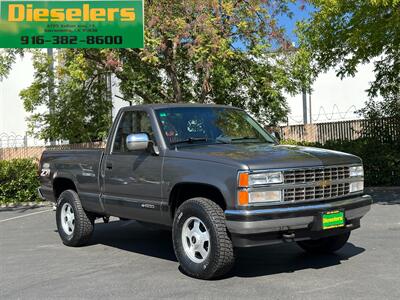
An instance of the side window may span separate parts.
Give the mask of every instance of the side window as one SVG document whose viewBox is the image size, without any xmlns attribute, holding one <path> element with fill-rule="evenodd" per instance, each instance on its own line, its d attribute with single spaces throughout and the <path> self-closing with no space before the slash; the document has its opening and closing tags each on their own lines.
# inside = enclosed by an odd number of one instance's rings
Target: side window
<svg viewBox="0 0 400 300">
<path fill-rule="evenodd" d="M 127 136 L 131 134 L 142 133 L 147 133 L 150 139 L 155 142 L 154 135 L 152 128 L 150 119 L 147 113 L 143 111 L 129 111 L 124 113 L 119 123 L 115 137 L 113 148 L 113 152 L 124 153 L 129 151 L 126 146 L 126 140 Z"/>
</svg>

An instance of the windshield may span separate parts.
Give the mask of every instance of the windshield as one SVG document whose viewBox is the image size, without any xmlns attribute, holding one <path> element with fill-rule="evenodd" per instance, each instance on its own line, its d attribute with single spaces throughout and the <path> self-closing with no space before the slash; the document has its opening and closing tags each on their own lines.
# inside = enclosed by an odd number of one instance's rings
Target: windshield
<svg viewBox="0 0 400 300">
<path fill-rule="evenodd" d="M 210 107 L 179 107 L 177 108 L 171 108 L 157 109 L 156 114 L 165 137 L 170 146 L 187 145 L 241 143 L 275 143 L 274 139 L 244 111 L 232 108 Z"/>
</svg>

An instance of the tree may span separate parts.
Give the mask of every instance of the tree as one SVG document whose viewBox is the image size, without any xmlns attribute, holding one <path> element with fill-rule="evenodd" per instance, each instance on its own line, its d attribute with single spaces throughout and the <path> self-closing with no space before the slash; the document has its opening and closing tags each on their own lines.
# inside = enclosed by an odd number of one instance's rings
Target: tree
<svg viewBox="0 0 400 300">
<path fill-rule="evenodd" d="M 0 49 L 0 81 L 2 81 L 7 76 L 11 69 L 13 64 L 15 62 L 18 55 L 23 55 L 23 49 Z"/>
<path fill-rule="evenodd" d="M 296 53 L 285 37 L 285 30 L 278 25 L 277 17 L 281 14 L 290 14 L 288 4 L 295 1 L 219 1 L 215 0 L 201 1 L 190 0 L 184 1 L 159 0 L 161 1 L 146 1 L 146 48 L 142 50 L 123 49 L 115 52 L 115 57 L 122 63 L 116 64 L 119 68 L 115 75 L 121 80 L 120 88 L 126 99 L 139 95 L 144 103 L 157 102 L 190 102 L 230 104 L 249 110 L 261 121 L 275 124 L 286 117 L 288 110 L 283 91 L 294 93 L 300 91 L 301 87 L 308 84 L 309 80 L 307 76 L 308 66 L 304 53 Z"/>
<path fill-rule="evenodd" d="M 374 61 L 375 79 L 368 90 L 370 97 L 374 98 L 380 94 L 384 99 L 400 99 L 400 0 L 350 0 L 346 1 L 332 0 L 311 0 L 309 1 L 316 9 L 309 20 L 299 24 L 299 30 L 301 38 L 301 46 L 308 51 L 314 59 L 315 63 L 313 67 L 315 72 L 325 71 L 333 67 L 337 69 L 337 73 L 339 77 L 352 76 L 357 72 L 357 65 Z"/>
<path fill-rule="evenodd" d="M 25 111 L 32 113 L 28 119 L 30 132 L 33 136 L 46 140 L 67 140 L 71 143 L 90 142 L 100 140 L 106 136 L 111 123 L 111 114 L 112 104 L 107 93 L 107 71 L 103 65 L 97 64 L 93 61 L 85 59 L 81 51 L 77 50 L 60 51 L 56 57 L 56 67 L 54 71 L 50 68 L 51 60 L 46 53 L 40 51 L 33 51 L 33 64 L 35 69 L 34 80 L 31 86 L 21 92 L 20 95 L 24 102 Z M 96 51 L 98 58 L 105 57 L 104 51 Z"/>
<path fill-rule="evenodd" d="M 112 73 L 119 79 L 119 87 L 124 99 L 138 99 L 139 103 L 189 102 L 231 104 L 249 110 L 263 123 L 275 124 L 286 117 L 289 110 L 283 92 L 296 93 L 309 83 L 308 51 L 296 51 L 286 39 L 284 29 L 278 25 L 278 17 L 283 14 L 291 15 L 288 4 L 295 0 L 261 1 L 251 0 L 235 1 L 231 0 L 183 1 L 161 0 L 157 1 L 145 0 L 145 49 L 61 49 L 55 74 L 49 73 L 48 62 L 42 54 L 36 54 L 35 63 L 36 75 L 32 86 L 21 93 L 28 111 L 34 113 L 30 120 L 31 128 L 42 138 L 67 139 L 71 141 L 84 141 L 96 139 L 104 135 L 108 125 L 107 112 L 110 108 L 109 103 L 104 101 L 104 81 L 100 80 L 101 76 Z M 49 93 L 50 78 L 54 75 L 54 98 Z M 44 105 L 53 108 L 44 114 L 40 108 Z"/>
</svg>

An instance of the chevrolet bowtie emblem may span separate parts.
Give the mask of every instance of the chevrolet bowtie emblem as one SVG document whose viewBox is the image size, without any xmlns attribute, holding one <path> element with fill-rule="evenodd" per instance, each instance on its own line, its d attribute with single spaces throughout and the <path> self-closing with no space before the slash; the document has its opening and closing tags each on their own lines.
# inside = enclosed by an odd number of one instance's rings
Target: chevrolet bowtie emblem
<svg viewBox="0 0 400 300">
<path fill-rule="evenodd" d="M 327 187 L 331 185 L 331 181 L 329 180 L 322 180 L 324 181 L 320 181 L 319 184 L 320 187 L 323 188 Z"/>
</svg>

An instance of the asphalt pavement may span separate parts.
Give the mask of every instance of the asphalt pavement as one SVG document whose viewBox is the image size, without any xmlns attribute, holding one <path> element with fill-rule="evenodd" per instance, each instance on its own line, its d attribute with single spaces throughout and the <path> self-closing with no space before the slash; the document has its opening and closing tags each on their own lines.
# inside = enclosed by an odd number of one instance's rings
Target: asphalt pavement
<svg viewBox="0 0 400 300">
<path fill-rule="evenodd" d="M 239 250 L 236 266 L 226 278 L 212 281 L 205 281 L 189 278 L 180 271 L 173 251 L 170 233 L 146 227 L 134 221 L 120 221 L 113 219 L 109 224 L 97 223 L 90 245 L 79 248 L 70 248 L 63 245 L 56 230 L 55 214 L 50 208 L 20 209 L 0 211 L 0 299 L 52 299 L 56 298 L 75 299 L 157 299 L 161 298 L 224 299 L 400 299 L 400 189 L 387 190 L 372 190 L 376 202 L 369 213 L 362 221 L 362 227 L 353 232 L 347 245 L 335 255 L 313 256 L 305 253 L 293 243 Z"/>
</svg>

